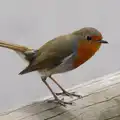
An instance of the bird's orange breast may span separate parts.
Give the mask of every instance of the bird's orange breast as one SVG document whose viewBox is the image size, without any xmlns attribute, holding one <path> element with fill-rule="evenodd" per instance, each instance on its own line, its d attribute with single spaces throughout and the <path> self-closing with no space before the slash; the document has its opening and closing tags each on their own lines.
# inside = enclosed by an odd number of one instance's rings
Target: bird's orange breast
<svg viewBox="0 0 120 120">
<path fill-rule="evenodd" d="M 73 64 L 73 67 L 76 68 L 85 62 L 94 55 L 97 50 L 99 49 L 101 44 L 91 43 L 92 44 L 88 43 L 90 44 L 85 44 L 81 46 L 78 47 L 76 56 L 75 56 Z"/>
</svg>

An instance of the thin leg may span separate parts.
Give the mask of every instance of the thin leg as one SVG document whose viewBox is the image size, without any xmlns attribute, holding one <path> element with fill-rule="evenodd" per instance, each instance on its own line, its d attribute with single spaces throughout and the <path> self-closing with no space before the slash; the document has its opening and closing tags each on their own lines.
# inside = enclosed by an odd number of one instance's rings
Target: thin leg
<svg viewBox="0 0 120 120">
<path fill-rule="evenodd" d="M 68 92 L 59 84 L 58 83 L 51 75 L 50 77 L 54 83 L 56 83 L 58 87 L 62 90 L 62 93 L 56 93 L 56 95 L 61 95 L 74 96 L 81 98 L 83 96 L 75 94 L 75 92 L 70 93 Z"/>
<path fill-rule="evenodd" d="M 51 92 L 55 99 L 53 100 L 49 100 L 49 102 L 54 102 L 62 105 L 65 106 L 65 104 L 69 104 L 72 105 L 72 102 L 64 102 L 64 101 L 59 99 L 55 93 L 53 91 L 49 85 L 46 81 L 46 80 L 42 78 L 42 80 Z"/>
</svg>

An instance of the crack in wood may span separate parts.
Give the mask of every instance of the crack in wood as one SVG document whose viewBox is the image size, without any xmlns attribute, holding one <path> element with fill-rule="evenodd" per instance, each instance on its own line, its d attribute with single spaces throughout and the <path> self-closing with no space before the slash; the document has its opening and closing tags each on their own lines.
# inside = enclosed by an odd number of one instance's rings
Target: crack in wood
<svg viewBox="0 0 120 120">
<path fill-rule="evenodd" d="M 82 107 L 80 109 L 84 109 L 101 103 L 107 102 L 117 97 L 119 97 L 120 95 L 119 95 L 112 97 L 111 98 L 104 101 L 99 102 L 84 107 Z M 59 113 L 61 113 L 57 114 L 55 116 L 51 116 L 51 117 L 45 119 L 46 120 L 57 117 L 58 115 L 61 115 L 65 113 L 67 113 L 70 112 L 70 110 Z M 75 119 L 77 116 L 75 116 Z M 80 116 L 81 114 L 80 115 L 77 115 Z M 82 113 L 83 114 L 83 113 Z M 73 119 L 74 119 L 74 118 Z"/>
<path fill-rule="evenodd" d="M 103 120 L 109 120 L 120 117 L 120 113 L 119 115 L 113 116 L 109 118 Z"/>
<path fill-rule="evenodd" d="M 53 116 L 50 117 L 43 120 L 48 120 L 56 117 L 61 115 L 65 113 L 65 112 L 66 111 L 62 112 Z"/>
</svg>

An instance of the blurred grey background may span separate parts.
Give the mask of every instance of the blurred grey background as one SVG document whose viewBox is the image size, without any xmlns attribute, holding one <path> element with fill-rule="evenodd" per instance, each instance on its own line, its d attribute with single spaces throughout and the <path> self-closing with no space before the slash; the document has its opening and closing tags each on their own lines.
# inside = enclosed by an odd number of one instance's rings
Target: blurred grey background
<svg viewBox="0 0 120 120">
<path fill-rule="evenodd" d="M 103 45 L 94 57 L 80 67 L 73 71 L 69 72 L 65 74 L 55 75 L 58 80 L 65 88 L 69 88 L 73 86 L 104 75 L 107 74 L 118 71 L 120 68 L 120 39 L 119 41 L 120 35 L 120 13 L 119 15 L 120 7 L 120 0 L 0 0 L 0 40 L 6 40 L 6 41 L 20 44 L 29 46 L 34 48 L 38 48 L 46 42 L 51 39 L 59 35 L 68 33 L 86 26 L 95 27 L 103 33 L 104 39 L 108 41 L 110 45 Z M 18 75 L 19 72 L 25 68 L 26 64 L 15 52 L 0 47 L 0 112 L 2 112 L 12 108 L 20 107 L 20 105 L 28 103 L 37 99 L 42 99 L 48 95 L 50 95 L 49 91 L 41 80 L 39 74 L 35 72 L 21 76 Z M 48 80 L 56 91 L 58 90 L 56 86 Z"/>
</svg>

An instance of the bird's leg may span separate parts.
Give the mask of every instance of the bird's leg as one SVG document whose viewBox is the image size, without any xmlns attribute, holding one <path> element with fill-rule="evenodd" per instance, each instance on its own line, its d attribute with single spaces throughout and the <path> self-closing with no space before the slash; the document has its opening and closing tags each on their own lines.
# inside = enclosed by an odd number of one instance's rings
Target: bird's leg
<svg viewBox="0 0 120 120">
<path fill-rule="evenodd" d="M 47 102 L 53 102 L 59 104 L 63 106 L 66 106 L 66 104 L 72 105 L 72 102 L 66 102 L 58 98 L 57 96 L 53 91 L 49 85 L 46 81 L 46 78 L 44 77 L 45 78 L 41 77 L 42 80 L 51 92 L 54 97 L 54 100 L 50 100 Z"/>
<path fill-rule="evenodd" d="M 63 91 L 60 93 L 56 93 L 56 95 L 60 95 L 73 96 L 81 98 L 83 96 L 75 94 L 75 92 L 71 92 L 71 93 L 66 91 L 63 87 L 59 84 L 58 83 L 51 75 L 50 77 L 55 84 L 56 82 L 56 85 Z"/>
</svg>

